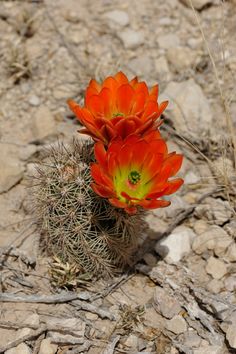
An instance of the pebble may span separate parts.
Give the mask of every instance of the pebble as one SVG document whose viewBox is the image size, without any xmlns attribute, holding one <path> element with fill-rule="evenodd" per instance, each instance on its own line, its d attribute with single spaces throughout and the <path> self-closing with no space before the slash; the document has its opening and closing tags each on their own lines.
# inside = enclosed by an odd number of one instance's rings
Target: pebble
<svg viewBox="0 0 236 354">
<path fill-rule="evenodd" d="M 164 239 L 159 240 L 155 247 L 156 252 L 163 257 L 169 263 L 175 263 L 181 260 L 185 255 L 189 253 L 191 249 L 191 245 L 196 235 L 193 230 L 187 227 L 183 226 L 179 226 L 168 236 Z"/>
<path fill-rule="evenodd" d="M 32 353 L 30 349 L 25 343 L 22 343 L 20 344 L 16 347 L 14 347 L 10 349 L 5 351 L 5 354 L 30 354 Z"/>
<path fill-rule="evenodd" d="M 201 342 L 201 338 L 196 332 L 192 330 L 188 330 L 188 331 L 184 333 L 184 345 L 191 348 L 195 347 L 198 348 Z"/>
<path fill-rule="evenodd" d="M 150 76 L 153 71 L 153 61 L 148 54 L 142 54 L 137 57 L 130 60 L 127 65 L 134 75 L 143 76 Z"/>
<path fill-rule="evenodd" d="M 109 21 L 108 22 L 108 23 L 111 28 L 113 28 L 115 23 L 115 25 L 119 25 L 120 27 L 124 27 L 128 25 L 130 21 L 129 19 L 129 15 L 124 11 L 120 10 L 113 10 L 108 12 L 107 12 L 102 16 Z"/>
<path fill-rule="evenodd" d="M 201 347 L 197 348 L 199 349 L 194 349 L 192 353 L 193 354 L 223 354 L 223 348 L 220 346 L 203 346 Z"/>
<path fill-rule="evenodd" d="M 170 48 L 168 49 L 166 55 L 168 61 L 173 69 L 177 72 L 181 72 L 187 69 L 189 69 L 193 68 L 196 62 L 197 56 L 197 52 L 190 49 L 191 48 L 186 47 L 182 47 L 178 46 L 180 47 L 176 47 Z"/>
<path fill-rule="evenodd" d="M 231 324 L 233 325 L 229 325 L 229 326 L 226 333 L 226 337 L 229 343 L 229 344 L 231 347 L 236 349 L 236 324 Z"/>
<path fill-rule="evenodd" d="M 165 317 L 171 320 L 174 316 L 179 314 L 181 310 L 182 310 L 180 305 L 176 299 L 168 294 L 163 288 L 156 286 L 153 301 L 153 305 L 156 311 L 161 314 Z"/>
<path fill-rule="evenodd" d="M 200 176 L 196 175 L 193 171 L 188 171 L 185 176 L 184 179 L 184 183 L 188 185 L 196 184 L 200 182 Z"/>
<path fill-rule="evenodd" d="M 216 255 L 219 256 L 223 255 L 226 250 L 232 242 L 232 240 L 230 236 L 226 233 L 224 229 L 216 225 L 212 225 L 204 232 L 202 233 L 194 239 L 192 246 L 193 251 L 198 254 L 201 254 L 208 250 L 213 250 Z"/>
<path fill-rule="evenodd" d="M 236 245 L 235 241 L 232 241 L 232 243 L 228 248 L 227 253 L 226 251 L 225 257 L 226 257 L 228 261 L 233 262 L 235 262 L 236 260 Z"/>
<path fill-rule="evenodd" d="M 192 0 L 193 7 L 197 10 L 201 10 L 202 9 L 206 6 L 213 3 L 212 2 L 211 0 Z M 185 6 L 186 4 L 186 6 L 191 8 L 191 4 L 189 0 L 180 0 Z"/>
<path fill-rule="evenodd" d="M 198 205 L 195 210 L 195 214 L 198 218 L 202 218 L 206 219 L 212 223 L 218 225 L 222 225 L 230 219 L 233 215 L 232 209 L 228 201 L 219 199 L 219 198 L 213 199 L 215 198 L 207 198 L 204 204 Z"/>
<path fill-rule="evenodd" d="M 158 80 L 161 81 L 169 81 L 171 77 L 171 75 L 168 63 L 165 57 L 166 56 L 162 56 L 157 59 L 156 59 L 154 63 L 155 67 L 155 71 L 157 75 Z"/>
<path fill-rule="evenodd" d="M 165 326 L 168 330 L 176 334 L 180 334 L 185 332 L 187 330 L 187 326 L 186 322 L 182 316 L 178 315 L 174 317 L 170 320 L 167 320 Z"/>
<path fill-rule="evenodd" d="M 165 49 L 166 50 L 173 47 L 177 47 L 179 44 L 180 43 L 179 38 L 176 34 L 166 34 L 158 36 L 157 40 L 158 44 L 161 49 Z"/>
<path fill-rule="evenodd" d="M 130 334 L 126 340 L 125 339 L 124 345 L 131 348 L 136 349 L 138 348 L 138 337 L 136 335 L 132 334 L 131 335 Z"/>
<path fill-rule="evenodd" d="M 37 109 L 37 110 L 35 114 L 32 119 L 32 128 L 33 140 L 41 140 L 47 137 L 56 133 L 56 123 L 54 119 L 54 117 L 50 110 L 46 106 L 42 106 Z"/>
<path fill-rule="evenodd" d="M 206 269 L 207 273 L 211 275 L 215 279 L 221 279 L 227 272 L 227 268 L 224 262 L 212 256 L 212 257 L 209 258 L 207 262 Z"/>
<path fill-rule="evenodd" d="M 55 344 L 51 343 L 51 339 L 49 338 L 45 338 L 47 339 L 43 339 L 40 346 L 39 353 L 40 354 L 55 354 L 57 351 L 58 346 Z"/>
<path fill-rule="evenodd" d="M 1 168 L 0 179 L 0 193 L 8 191 L 11 188 L 15 185 L 22 179 L 24 172 L 25 168 L 23 163 L 20 162 L 17 158 L 16 154 L 14 154 L 14 150 L 12 150 L 12 146 L 10 144 L 6 144 L 2 143 L 1 145 L 0 164 Z"/>
<path fill-rule="evenodd" d="M 134 29 L 124 29 L 118 33 L 118 37 L 120 38 L 123 43 L 124 47 L 127 49 L 133 49 L 137 48 L 143 44 L 144 42 L 144 36 L 143 32 L 132 30 Z"/>
<path fill-rule="evenodd" d="M 212 279 L 207 285 L 207 289 L 211 292 L 215 294 L 219 294 L 219 293 L 223 288 L 223 284 L 220 280 L 214 279 Z"/>
<path fill-rule="evenodd" d="M 166 110 L 168 116 L 172 121 L 176 129 L 179 131 L 190 134 L 194 134 L 198 136 L 204 132 L 209 130 L 212 126 L 213 116 L 210 105 L 201 88 L 192 78 L 188 80 L 180 82 L 173 82 L 169 83 L 163 94 L 161 95 L 160 99 L 169 99 L 169 104 Z"/>
<path fill-rule="evenodd" d="M 226 290 L 231 291 L 236 291 L 236 276 L 229 276 L 229 277 L 225 279 L 224 284 L 224 285 L 226 289 Z"/>
<path fill-rule="evenodd" d="M 31 105 L 34 106 L 39 106 L 41 101 L 40 102 L 40 98 L 39 97 L 35 95 L 31 95 L 29 98 L 29 100 L 28 100 Z"/>
</svg>

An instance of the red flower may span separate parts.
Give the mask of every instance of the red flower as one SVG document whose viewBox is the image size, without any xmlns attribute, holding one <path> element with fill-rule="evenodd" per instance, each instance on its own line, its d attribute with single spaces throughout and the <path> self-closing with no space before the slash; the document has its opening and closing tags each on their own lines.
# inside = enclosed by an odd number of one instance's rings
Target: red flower
<svg viewBox="0 0 236 354">
<path fill-rule="evenodd" d="M 160 105 L 157 103 L 158 91 L 158 85 L 153 86 L 149 91 L 145 82 L 139 82 L 137 77 L 130 81 L 122 72 L 118 72 L 114 77 L 107 77 L 101 85 L 94 80 L 91 80 L 85 94 L 85 103 L 84 107 L 80 107 L 77 103 L 72 100 L 68 101 L 69 107 L 75 114 L 82 125 L 86 127 L 79 132 L 90 135 L 95 141 L 101 141 L 107 145 L 113 138 L 118 137 L 125 138 L 132 133 L 144 135 L 152 129 L 156 129 L 161 123 L 158 119 L 168 104 L 168 101 L 164 101 Z"/>
<path fill-rule="evenodd" d="M 99 142 L 95 144 L 95 155 L 97 162 L 91 165 L 91 173 L 95 183 L 92 183 L 92 187 L 95 192 L 102 197 L 108 198 L 111 204 L 117 207 L 125 209 L 128 213 L 133 214 L 137 212 L 137 205 L 147 209 L 151 209 L 168 206 L 171 202 L 159 199 L 160 197 L 176 192 L 183 183 L 183 179 L 169 179 L 177 173 L 181 166 L 182 162 L 182 155 L 174 153 L 168 153 L 165 141 L 161 139 L 159 133 L 153 132 L 143 138 L 136 135 L 130 135 L 124 140 L 118 138 L 112 141 L 106 149 L 103 143 Z"/>
</svg>

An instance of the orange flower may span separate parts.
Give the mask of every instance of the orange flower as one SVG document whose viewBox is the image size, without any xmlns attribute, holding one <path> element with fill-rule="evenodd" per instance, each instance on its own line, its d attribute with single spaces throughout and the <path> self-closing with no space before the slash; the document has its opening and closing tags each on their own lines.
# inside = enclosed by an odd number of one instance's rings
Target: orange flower
<svg viewBox="0 0 236 354">
<path fill-rule="evenodd" d="M 107 145 L 113 138 L 118 137 L 124 138 L 133 133 L 139 134 L 143 136 L 152 129 L 156 129 L 161 123 L 158 119 L 168 104 L 168 101 L 164 101 L 160 105 L 157 103 L 158 93 L 158 85 L 153 86 L 149 91 L 145 82 L 139 82 L 137 77 L 130 81 L 122 72 L 118 72 L 114 77 L 107 77 L 101 85 L 94 80 L 91 80 L 85 94 L 85 103 L 84 107 L 80 107 L 77 103 L 72 100 L 68 101 L 69 107 L 75 114 L 80 122 L 85 128 L 79 131 L 91 136 L 96 141 L 101 141 Z"/>
<path fill-rule="evenodd" d="M 160 197 L 176 192 L 183 183 L 182 178 L 174 179 L 168 179 L 175 175 L 181 167 L 182 161 L 182 155 L 174 153 L 168 153 L 165 141 L 161 139 L 159 133 L 153 132 L 143 138 L 136 135 L 130 135 L 124 140 L 118 138 L 112 141 L 106 149 L 103 143 L 99 142 L 95 143 L 95 156 L 98 163 L 91 164 L 91 173 L 95 183 L 92 183 L 92 187 L 95 192 L 102 197 L 108 198 L 110 203 L 115 206 L 120 208 L 124 208 L 128 213 L 133 214 L 137 212 L 137 205 L 147 209 L 151 209 L 168 206 L 171 202 L 159 199 Z"/>
</svg>

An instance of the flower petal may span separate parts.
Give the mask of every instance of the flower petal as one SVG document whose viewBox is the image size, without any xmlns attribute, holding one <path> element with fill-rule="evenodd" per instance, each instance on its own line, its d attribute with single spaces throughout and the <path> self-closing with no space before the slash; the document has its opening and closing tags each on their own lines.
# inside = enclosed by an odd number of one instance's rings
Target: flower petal
<svg viewBox="0 0 236 354">
<path fill-rule="evenodd" d="M 120 86 L 117 91 L 117 99 L 116 103 L 117 105 L 117 109 L 119 113 L 124 113 L 122 114 L 127 115 L 130 113 L 133 103 L 134 94 L 134 90 L 129 84 L 125 84 L 125 85 Z"/>
<path fill-rule="evenodd" d="M 109 189 L 103 186 L 95 184 L 96 183 L 91 183 L 91 187 L 95 193 L 102 197 L 106 198 L 110 198 L 113 197 L 114 193 Z"/>
</svg>

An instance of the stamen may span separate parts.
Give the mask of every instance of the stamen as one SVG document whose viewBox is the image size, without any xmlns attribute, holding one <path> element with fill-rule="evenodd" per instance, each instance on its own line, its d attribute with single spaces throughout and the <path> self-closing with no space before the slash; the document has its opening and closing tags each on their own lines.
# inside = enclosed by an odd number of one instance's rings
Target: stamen
<svg viewBox="0 0 236 354">
<path fill-rule="evenodd" d="M 131 171 L 128 177 L 129 182 L 132 184 L 137 184 L 141 178 L 141 176 L 139 172 L 135 171 Z"/>
</svg>

